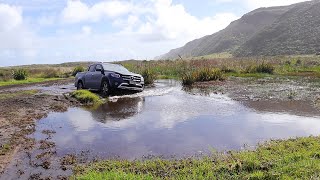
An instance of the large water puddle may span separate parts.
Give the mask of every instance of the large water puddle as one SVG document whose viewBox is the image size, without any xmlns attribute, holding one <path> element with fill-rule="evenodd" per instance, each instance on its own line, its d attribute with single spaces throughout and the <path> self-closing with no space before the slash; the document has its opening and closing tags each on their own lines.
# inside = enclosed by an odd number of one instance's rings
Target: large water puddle
<svg viewBox="0 0 320 180">
<path fill-rule="evenodd" d="M 238 150 L 244 147 L 250 148 L 266 140 L 303 136 L 320 135 L 320 112 L 306 102 L 300 101 L 276 102 L 241 102 L 235 101 L 225 95 L 210 93 L 191 93 L 182 89 L 178 82 L 170 80 L 156 82 L 156 87 L 147 89 L 142 93 L 130 95 L 111 97 L 109 102 L 95 109 L 77 108 L 70 108 L 66 113 L 52 113 L 46 118 L 38 121 L 34 135 L 37 140 L 44 139 L 43 130 L 52 130 L 56 132 L 51 138 L 56 144 L 57 154 L 61 156 L 86 150 L 97 156 L 106 158 L 113 157 L 118 157 L 130 159 L 139 158 L 146 155 L 165 156 L 174 156 L 178 157 L 208 153 L 213 149 L 220 150 Z"/>
</svg>

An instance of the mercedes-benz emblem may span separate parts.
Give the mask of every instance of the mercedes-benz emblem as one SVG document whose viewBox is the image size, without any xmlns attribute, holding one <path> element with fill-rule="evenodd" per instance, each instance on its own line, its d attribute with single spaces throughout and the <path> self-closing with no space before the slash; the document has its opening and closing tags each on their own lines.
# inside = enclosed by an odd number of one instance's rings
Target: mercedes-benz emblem
<svg viewBox="0 0 320 180">
<path fill-rule="evenodd" d="M 131 80 L 134 80 L 134 78 L 135 77 L 131 76 Z"/>
</svg>

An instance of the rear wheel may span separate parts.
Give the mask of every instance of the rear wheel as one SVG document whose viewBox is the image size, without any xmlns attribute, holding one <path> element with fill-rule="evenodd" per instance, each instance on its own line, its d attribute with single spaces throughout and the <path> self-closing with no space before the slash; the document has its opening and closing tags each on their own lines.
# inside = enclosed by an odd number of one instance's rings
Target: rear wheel
<svg viewBox="0 0 320 180">
<path fill-rule="evenodd" d="M 77 86 L 77 90 L 81 90 L 84 89 L 83 84 L 81 81 L 79 82 L 78 82 Z"/>
<path fill-rule="evenodd" d="M 107 81 L 103 81 L 101 87 L 101 92 L 104 97 L 111 95 L 110 94 L 110 87 L 108 82 Z"/>
</svg>

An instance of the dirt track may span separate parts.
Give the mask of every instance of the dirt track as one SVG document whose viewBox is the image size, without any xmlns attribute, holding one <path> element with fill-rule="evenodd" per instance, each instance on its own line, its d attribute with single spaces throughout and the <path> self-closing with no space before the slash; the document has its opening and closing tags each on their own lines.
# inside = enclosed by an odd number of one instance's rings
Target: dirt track
<svg viewBox="0 0 320 180">
<path fill-rule="evenodd" d="M 38 120 L 44 117 L 50 112 L 61 112 L 66 111 L 68 107 L 79 105 L 78 102 L 62 94 L 60 95 L 52 95 L 49 93 L 37 90 L 35 94 L 29 94 L 13 95 L 18 92 L 23 92 L 18 88 L 28 88 L 32 89 L 35 84 L 29 84 L 18 86 L 0 87 L 0 104 L 1 104 L 0 111 L 0 175 L 16 153 L 22 149 L 27 149 L 33 147 L 33 140 L 26 136 L 34 131 L 34 126 L 35 120 Z M 70 84 L 70 80 L 52 81 L 39 84 L 42 86 L 49 86 Z"/>
</svg>

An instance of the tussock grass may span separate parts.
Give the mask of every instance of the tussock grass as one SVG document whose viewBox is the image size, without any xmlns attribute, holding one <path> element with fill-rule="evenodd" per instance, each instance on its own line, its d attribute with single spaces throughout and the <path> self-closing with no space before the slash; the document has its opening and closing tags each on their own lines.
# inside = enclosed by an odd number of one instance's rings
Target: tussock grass
<svg viewBox="0 0 320 180">
<path fill-rule="evenodd" d="M 26 80 L 28 76 L 28 72 L 24 69 L 17 69 L 13 71 L 13 79 L 18 80 Z"/>
<path fill-rule="evenodd" d="M 259 73 L 273 74 L 275 68 L 272 64 L 263 62 L 264 63 L 262 63 L 255 65 L 251 65 L 246 68 L 245 73 L 252 73 L 250 74 Z"/>
<path fill-rule="evenodd" d="M 182 84 L 185 85 L 191 85 L 195 82 L 215 81 L 219 80 L 220 81 L 224 80 L 224 76 L 223 72 L 219 69 L 202 68 L 202 69 L 197 70 L 186 73 L 182 76 Z"/>
<path fill-rule="evenodd" d="M 103 161 L 84 166 L 75 167 L 76 179 L 151 179 L 240 179 L 316 179 L 320 178 L 320 137 L 306 137 L 286 140 L 275 140 L 259 145 L 256 150 L 252 151 L 247 150 L 239 152 L 219 153 L 214 153 L 210 156 L 201 158 L 192 158 L 168 160 L 162 159 L 156 159 L 140 161 L 116 160 L 111 160 Z"/>
<path fill-rule="evenodd" d="M 155 73 L 149 69 L 144 69 L 141 74 L 143 76 L 145 85 L 152 85 L 156 79 L 157 77 Z"/>
<path fill-rule="evenodd" d="M 87 105 L 94 105 L 101 104 L 102 102 L 102 101 L 99 96 L 87 90 L 78 90 L 73 92 L 72 91 L 71 96 L 75 98 L 82 103 L 86 104 Z"/>
</svg>

